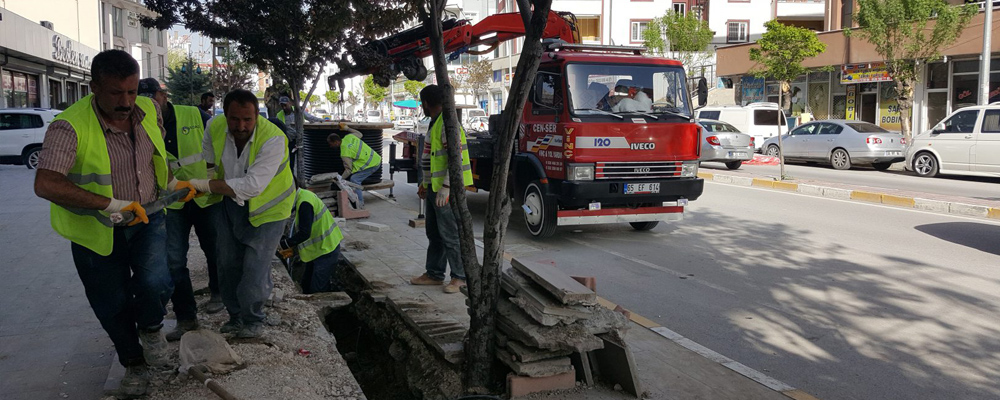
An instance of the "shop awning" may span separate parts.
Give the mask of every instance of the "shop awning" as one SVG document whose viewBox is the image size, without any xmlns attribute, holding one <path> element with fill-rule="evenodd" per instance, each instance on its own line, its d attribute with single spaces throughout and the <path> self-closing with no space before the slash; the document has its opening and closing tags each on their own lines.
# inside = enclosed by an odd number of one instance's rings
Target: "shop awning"
<svg viewBox="0 0 1000 400">
<path fill-rule="evenodd" d="M 409 99 L 410 100 L 405 100 L 394 102 L 393 105 L 398 108 L 409 109 L 415 109 L 419 107 L 419 102 L 415 100 Z"/>
</svg>

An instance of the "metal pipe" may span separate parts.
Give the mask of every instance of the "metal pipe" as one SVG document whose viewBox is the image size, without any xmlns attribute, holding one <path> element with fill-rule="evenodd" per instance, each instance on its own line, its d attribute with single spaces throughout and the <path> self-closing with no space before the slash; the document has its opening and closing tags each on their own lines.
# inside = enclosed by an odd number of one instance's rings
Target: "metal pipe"
<svg viewBox="0 0 1000 400">
<path fill-rule="evenodd" d="M 227 400 L 238 400 L 240 399 L 230 393 L 216 381 L 208 377 L 205 373 L 206 368 L 200 364 L 192 367 L 188 370 L 189 374 L 203 383 L 208 388 L 222 399 Z"/>
</svg>

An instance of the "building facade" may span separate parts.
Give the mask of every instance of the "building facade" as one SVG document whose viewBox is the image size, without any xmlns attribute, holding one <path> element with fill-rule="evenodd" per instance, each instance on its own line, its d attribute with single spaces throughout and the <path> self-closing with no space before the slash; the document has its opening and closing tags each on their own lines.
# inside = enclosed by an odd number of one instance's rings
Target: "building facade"
<svg viewBox="0 0 1000 400">
<path fill-rule="evenodd" d="M 116 49 L 127 51 L 139 62 L 142 78 L 152 77 L 157 79 L 162 83 L 167 75 L 167 55 L 169 44 L 166 32 L 144 27 L 138 22 L 141 16 L 156 16 L 136 0 L 99 0 L 101 50 Z"/>
<path fill-rule="evenodd" d="M 46 24 L 25 17 L 8 9 L 0 8 L 0 108 L 14 108 L 37 107 L 54 108 L 77 100 L 90 93 L 89 80 L 90 62 L 99 51 L 73 38 L 80 37 L 75 26 L 66 23 L 65 29 L 46 20 Z M 69 35 L 61 33 L 68 30 Z"/>
<path fill-rule="evenodd" d="M 813 68 L 815 72 L 802 76 L 791 83 L 789 93 L 791 97 L 790 115 L 815 119 L 847 119 L 871 122 L 893 131 L 899 131 L 901 127 L 895 87 L 884 67 L 883 61 L 871 44 L 858 37 L 847 37 L 839 27 L 850 23 L 850 14 L 831 6 L 828 16 L 833 16 L 833 20 L 826 20 L 823 26 L 832 26 L 837 29 L 817 34 L 818 38 L 827 45 L 826 51 L 818 56 L 804 61 L 803 66 Z M 931 128 L 953 111 L 977 103 L 981 85 L 979 81 L 980 55 L 982 50 L 984 13 L 980 12 L 964 29 L 956 41 L 942 50 L 940 59 L 919 61 L 920 79 L 914 90 L 914 104 L 910 121 L 915 133 Z M 718 48 L 719 75 L 731 78 L 735 84 L 737 103 L 742 105 L 763 101 L 777 102 L 779 83 L 751 76 L 749 71 L 755 64 L 749 60 L 749 51 L 755 44 L 749 43 Z M 1000 101 L 1000 43 L 992 41 L 989 86 L 990 102 Z M 994 11 L 993 33 L 997 32 L 1000 21 L 1000 12 Z"/>
</svg>

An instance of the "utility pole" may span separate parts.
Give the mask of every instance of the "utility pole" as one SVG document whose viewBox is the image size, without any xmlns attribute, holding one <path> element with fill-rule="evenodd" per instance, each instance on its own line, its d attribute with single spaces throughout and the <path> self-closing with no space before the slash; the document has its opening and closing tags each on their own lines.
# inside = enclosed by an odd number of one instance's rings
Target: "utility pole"
<svg viewBox="0 0 1000 400">
<path fill-rule="evenodd" d="M 985 105 L 989 103 L 990 81 L 991 42 L 992 24 L 993 0 L 987 0 L 983 2 L 985 10 L 984 21 L 983 45 L 981 57 L 981 61 L 979 79 L 980 86 L 979 95 L 979 105 Z"/>
</svg>

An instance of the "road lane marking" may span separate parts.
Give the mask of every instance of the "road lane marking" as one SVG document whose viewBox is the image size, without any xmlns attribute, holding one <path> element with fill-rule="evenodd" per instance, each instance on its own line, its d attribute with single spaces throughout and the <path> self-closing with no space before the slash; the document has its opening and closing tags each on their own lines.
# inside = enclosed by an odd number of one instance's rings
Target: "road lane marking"
<svg viewBox="0 0 1000 400">
<path fill-rule="evenodd" d="M 1000 221 L 997 222 L 982 218 L 970 217 L 954 214 L 933 212 L 916 209 L 895 207 L 880 204 L 849 200 L 840 199 L 823 196 L 818 196 L 788 191 L 772 190 L 757 187 L 729 184 L 716 181 L 705 181 L 709 184 L 716 184 L 722 186 L 732 187 L 769 193 L 789 195 L 812 198 L 857 205 L 882 208 L 900 211 L 912 212 L 949 218 L 953 218 L 973 221 L 1000 226 Z"/>
<path fill-rule="evenodd" d="M 735 296 L 736 292 L 730 289 L 690 276 L 686 273 L 684 273 L 662 266 L 626 255 L 613 250 L 609 249 L 575 238 L 566 238 L 566 240 L 601 251 L 611 254 L 618 257 L 649 268 L 663 272 L 682 278 L 693 281 L 707 287 Z"/>
</svg>

